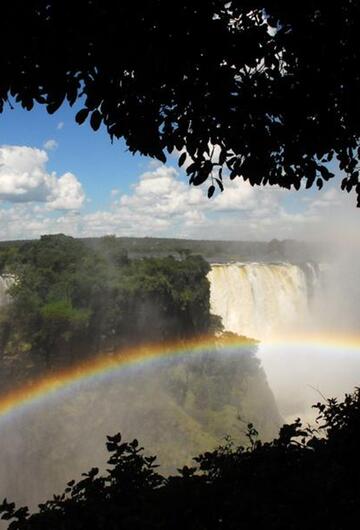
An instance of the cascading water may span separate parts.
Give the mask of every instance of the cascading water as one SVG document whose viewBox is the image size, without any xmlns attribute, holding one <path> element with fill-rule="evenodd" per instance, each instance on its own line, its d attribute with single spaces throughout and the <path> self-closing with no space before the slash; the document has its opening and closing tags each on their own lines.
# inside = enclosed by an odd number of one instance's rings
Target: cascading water
<svg viewBox="0 0 360 530">
<path fill-rule="evenodd" d="M 0 307 L 7 304 L 10 300 L 10 295 L 8 294 L 8 290 L 14 282 L 14 277 L 11 275 L 1 275 L 0 278 Z"/>
<path fill-rule="evenodd" d="M 340 267 L 333 264 L 315 264 L 309 263 L 298 265 L 286 263 L 235 263 L 231 264 L 213 264 L 209 273 L 211 309 L 213 313 L 221 316 L 225 330 L 260 339 L 258 354 L 282 416 L 288 422 L 300 416 L 304 421 L 314 422 L 316 414 L 310 406 L 325 397 L 343 398 L 345 392 L 350 392 L 355 386 L 359 386 L 360 374 L 360 363 L 357 333 L 360 318 L 358 309 L 359 305 L 358 277 L 352 267 Z M 349 337 L 348 343 L 342 337 Z"/>
<path fill-rule="evenodd" d="M 302 267 L 287 263 L 270 264 L 266 263 L 233 263 L 231 264 L 213 264 L 208 275 L 210 283 L 210 297 L 212 313 L 221 316 L 225 330 L 259 339 L 267 338 L 277 331 L 292 326 L 304 318 L 308 312 L 309 302 L 314 286 L 316 270 L 310 263 Z"/>
</svg>

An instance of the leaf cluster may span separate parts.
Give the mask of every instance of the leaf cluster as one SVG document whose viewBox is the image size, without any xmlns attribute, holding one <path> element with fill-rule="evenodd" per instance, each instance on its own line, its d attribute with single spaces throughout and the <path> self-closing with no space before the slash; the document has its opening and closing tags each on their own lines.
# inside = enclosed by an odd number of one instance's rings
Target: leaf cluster
<svg viewBox="0 0 360 530">
<path fill-rule="evenodd" d="M 0 38 L 1 56 L 0 110 L 14 101 L 29 111 L 36 104 L 44 105 L 51 115 L 65 102 L 81 105 L 75 117 L 79 125 L 87 121 L 95 132 L 103 125 L 111 139 L 123 138 L 132 153 L 139 152 L 165 162 L 167 153 L 179 152 L 179 165 L 185 164 L 190 182 L 196 186 L 210 181 L 209 198 L 218 189 L 223 191 L 225 177 L 241 177 L 252 185 L 276 185 L 297 189 L 303 184 L 320 188 L 334 176 L 334 159 L 344 176 L 341 188 L 360 194 L 359 169 L 360 108 L 358 98 L 360 86 L 359 66 L 360 4 L 353 0 L 306 2 L 302 1 L 268 0 L 245 2 L 241 0 L 174 0 L 171 7 L 163 0 L 128 2 L 89 0 L 35 0 L 26 3 L 15 0 L 2 9 L 3 28 Z"/>
</svg>

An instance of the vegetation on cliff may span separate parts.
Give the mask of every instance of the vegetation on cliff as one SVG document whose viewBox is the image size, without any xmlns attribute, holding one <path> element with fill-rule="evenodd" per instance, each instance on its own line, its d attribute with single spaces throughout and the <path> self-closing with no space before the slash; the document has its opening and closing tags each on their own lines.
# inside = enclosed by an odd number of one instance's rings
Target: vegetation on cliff
<svg viewBox="0 0 360 530">
<path fill-rule="evenodd" d="M 162 474 L 174 473 L 182 465 L 190 465 L 193 455 L 215 449 L 228 434 L 238 443 L 244 443 L 247 422 L 255 422 L 263 440 L 269 440 L 277 434 L 281 422 L 274 399 L 256 354 L 257 344 L 250 340 L 241 347 L 236 346 L 230 337 L 231 346 L 218 339 L 198 352 L 186 351 L 184 355 L 164 357 L 111 374 L 90 379 L 74 385 L 65 391 L 18 412 L 15 420 L 6 423 L 6 428 L 1 429 L 0 452 L 2 465 L 0 475 L 0 500 L 5 496 L 34 507 L 55 491 L 61 491 L 69 479 L 79 477 L 82 471 L 93 464 L 102 469 L 106 458 L 103 441 L 106 435 L 118 430 L 128 439 L 138 437 L 150 452 L 158 456 Z M 20 464 L 23 473 L 14 473 Z"/>
<path fill-rule="evenodd" d="M 245 441 L 244 426 L 249 421 L 255 422 L 264 438 L 269 439 L 276 433 L 281 420 L 275 402 L 256 354 L 257 343 L 249 339 L 243 348 L 223 349 L 217 333 L 221 328 L 220 318 L 210 315 L 208 270 L 210 265 L 201 257 L 184 252 L 176 257 L 147 257 L 130 260 L 122 245 L 122 241 L 112 237 L 100 238 L 93 244 L 61 235 L 43 237 L 38 241 L 3 246 L 0 250 L 1 274 L 13 274 L 14 282 L 11 288 L 11 302 L 0 307 L 0 381 L 2 394 L 22 384 L 83 360 L 105 355 L 143 343 L 176 340 L 185 343 L 188 338 L 213 335 L 214 347 L 197 354 L 162 360 L 120 378 L 84 384 L 78 392 L 70 392 L 58 400 L 27 411 L 18 421 L 22 434 L 20 438 L 10 426 L 0 440 L 0 453 L 3 460 L 0 493 L 33 502 L 43 499 L 54 489 L 61 489 L 73 472 L 79 473 L 94 460 L 99 464 L 103 461 L 102 440 L 106 434 L 121 429 L 127 437 L 140 436 L 150 450 L 156 452 L 161 460 L 162 472 L 173 472 L 177 467 L 190 462 L 192 455 L 215 448 L 228 433 L 238 442 Z M 27 477 L 13 476 L 12 469 L 22 461 Z M 79 454 L 84 439 L 87 447 Z"/>
<path fill-rule="evenodd" d="M 83 241 L 62 235 L 43 236 L 40 240 L 18 246 L 8 246 L 1 249 L 0 263 L 3 272 L 12 273 L 16 279 L 10 290 L 12 303 L 1 309 L 0 350 L 3 357 L 11 358 L 16 354 L 28 357 L 28 364 L 35 364 L 38 371 L 41 366 L 51 367 L 72 362 L 82 356 L 93 355 L 134 343 L 184 338 L 213 332 L 221 328 L 219 319 L 210 315 L 209 294 L 209 283 L 206 277 L 210 265 L 200 256 L 183 256 L 183 260 L 171 257 L 130 260 L 115 237 L 102 237 L 96 248 L 86 245 Z"/>
</svg>

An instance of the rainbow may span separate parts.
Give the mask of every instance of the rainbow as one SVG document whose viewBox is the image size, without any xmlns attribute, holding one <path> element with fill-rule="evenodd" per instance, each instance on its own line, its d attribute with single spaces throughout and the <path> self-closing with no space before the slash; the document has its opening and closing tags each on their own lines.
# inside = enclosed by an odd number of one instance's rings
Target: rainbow
<svg viewBox="0 0 360 530">
<path fill-rule="evenodd" d="M 246 349 L 251 345 L 257 345 L 258 341 L 244 337 L 232 335 L 219 339 L 207 336 L 185 341 L 159 343 L 134 347 L 89 359 L 57 372 L 44 375 L 0 397 L 0 420 L 10 417 L 15 412 L 34 405 L 53 396 L 60 395 L 61 391 L 72 388 L 79 383 L 98 379 L 103 376 L 120 374 L 128 368 L 136 366 L 142 366 L 165 359 L 179 358 L 191 355 L 195 355 L 219 347 L 221 351 Z M 325 337 L 317 335 L 297 336 L 289 336 L 285 338 L 274 338 L 263 344 L 271 349 L 275 347 L 294 349 L 302 347 L 308 351 L 319 349 L 330 352 L 351 351 L 360 355 L 360 336 L 332 336 L 328 333 Z"/>
<path fill-rule="evenodd" d="M 355 335 L 345 334 L 343 335 L 335 334 L 330 331 L 325 334 L 318 334 L 308 333 L 303 335 L 291 334 L 280 336 L 275 336 L 268 340 L 261 341 L 264 345 L 272 348 L 277 346 L 282 348 L 287 347 L 294 349 L 300 347 L 306 350 L 319 349 L 325 350 L 328 349 L 330 353 L 337 351 L 337 352 L 358 351 L 360 355 L 360 335 Z"/>
<path fill-rule="evenodd" d="M 258 343 L 252 339 L 235 335 L 219 339 L 209 336 L 199 337 L 194 340 L 165 342 L 138 346 L 91 358 L 54 373 L 47 374 L 7 393 L 0 397 L 0 420 L 25 407 L 34 405 L 39 402 L 57 394 L 66 389 L 73 387 L 81 382 L 99 378 L 108 374 L 113 375 L 120 373 L 133 366 L 143 366 L 160 360 L 178 358 L 191 355 L 195 355 L 219 347 L 223 350 L 241 349 Z"/>
</svg>

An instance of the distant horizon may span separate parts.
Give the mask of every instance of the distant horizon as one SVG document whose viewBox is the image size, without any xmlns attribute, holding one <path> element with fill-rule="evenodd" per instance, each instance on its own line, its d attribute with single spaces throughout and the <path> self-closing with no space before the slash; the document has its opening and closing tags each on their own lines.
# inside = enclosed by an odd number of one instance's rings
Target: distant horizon
<svg viewBox="0 0 360 530">
<path fill-rule="evenodd" d="M 275 239 L 268 241 L 234 240 L 215 240 L 157 237 L 132 237 L 108 235 L 99 237 L 72 238 L 81 242 L 86 246 L 96 249 L 101 253 L 111 246 L 115 247 L 117 242 L 119 251 L 126 253 L 130 259 L 136 259 L 148 257 L 163 257 L 172 256 L 176 258 L 182 257 L 184 258 L 188 255 L 199 255 L 212 264 L 237 263 L 289 263 L 298 264 L 311 262 L 318 263 L 332 259 L 333 252 L 329 251 L 326 245 L 320 242 L 309 242 L 292 239 L 283 240 Z M 30 240 L 0 241 L 0 249 L 6 252 L 6 248 L 11 247 L 20 248 L 24 245 L 30 245 L 40 241 L 40 238 Z M 64 234 L 44 234 L 45 246 L 47 237 L 59 237 L 59 248 L 62 248 L 61 237 L 69 237 Z M 103 247 L 103 241 L 108 237 L 111 241 Z"/>
<path fill-rule="evenodd" d="M 0 243 L 10 243 L 38 241 L 45 236 L 58 236 L 62 235 L 76 239 L 84 240 L 93 239 L 99 239 L 107 237 L 114 237 L 117 239 L 130 239 L 143 240 L 152 239 L 150 240 L 184 241 L 199 242 L 199 241 L 215 243 L 217 242 L 222 243 L 269 243 L 272 241 L 286 242 L 288 241 L 307 244 L 316 244 L 316 242 L 297 238 L 288 238 L 282 239 L 275 237 L 261 240 L 253 239 L 213 239 L 200 237 L 196 237 L 188 238 L 190 237 L 168 236 L 133 236 L 119 235 L 107 233 L 102 235 L 90 236 L 76 236 L 62 232 L 55 233 L 46 233 L 42 234 L 37 237 L 29 238 L 5 239 L 0 239 Z M 320 243 L 319 239 L 318 243 Z"/>
</svg>

